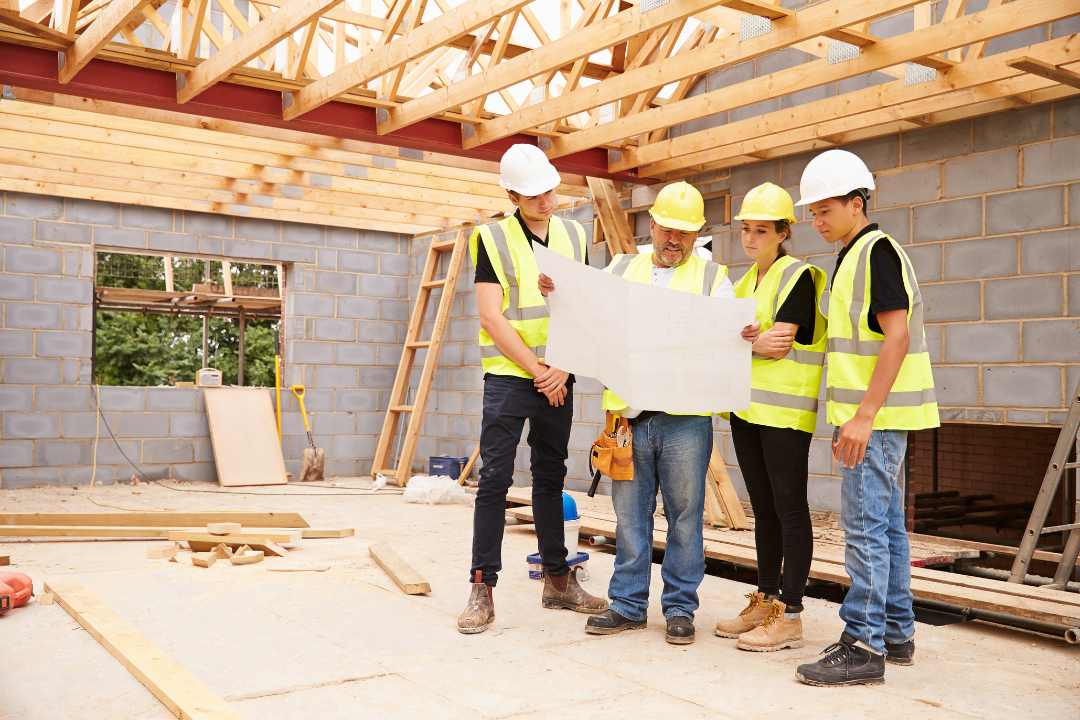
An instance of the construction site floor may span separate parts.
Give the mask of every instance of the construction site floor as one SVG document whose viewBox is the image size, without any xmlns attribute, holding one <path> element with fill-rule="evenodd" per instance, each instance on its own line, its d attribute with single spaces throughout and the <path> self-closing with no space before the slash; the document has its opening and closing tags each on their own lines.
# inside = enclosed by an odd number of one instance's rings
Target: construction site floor
<svg viewBox="0 0 1080 720">
<path fill-rule="evenodd" d="M 939 626 L 918 624 L 914 667 L 888 667 L 881 686 L 825 689 L 802 685 L 794 676 L 796 665 L 813 660 L 843 629 L 835 603 L 808 597 L 804 614 L 805 647 L 773 653 L 748 653 L 711 633 L 716 620 L 739 613 L 751 586 L 707 575 L 701 587 L 697 642 L 686 647 L 666 644 L 660 603 L 660 567 L 654 564 L 649 628 L 614 636 L 587 636 L 584 615 L 541 608 L 541 582 L 528 578 L 525 557 L 537 549 L 532 525 L 507 526 L 503 549 L 504 567 L 495 595 L 497 618 L 490 631 L 469 637 L 456 632 L 456 619 L 467 601 L 473 513 L 468 505 L 407 505 L 398 494 L 337 496 L 331 490 L 297 486 L 249 489 L 261 498 L 194 482 L 177 487 L 210 492 L 179 492 L 155 485 L 119 485 L 94 489 L 96 501 L 133 509 L 297 511 L 314 527 L 354 527 L 353 538 L 306 540 L 286 558 L 245 566 L 194 567 L 185 551 L 177 563 L 147 559 L 145 551 L 163 540 L 81 541 L 54 539 L 0 543 L 0 555 L 11 555 L 12 569 L 31 575 L 38 593 L 44 580 L 72 577 L 248 719 L 328 720 L 364 718 L 575 718 L 918 718 L 1080 718 L 1080 648 L 1058 639 L 976 622 Z M 0 718 L 16 720 L 165 720 L 174 716 L 58 604 L 45 607 L 32 601 L 0 618 L 7 679 L 0 683 Z M 107 512 L 87 501 L 85 487 L 0 490 L 2 512 Z M 406 596 L 368 555 L 369 544 L 387 542 L 432 585 L 430 595 Z M 615 556 L 593 552 L 588 565 L 588 591 L 604 595 Z M 300 565 L 330 565 L 326 572 L 269 572 L 274 561 Z M 369 479 L 334 479 L 340 493 L 357 493 Z"/>
</svg>

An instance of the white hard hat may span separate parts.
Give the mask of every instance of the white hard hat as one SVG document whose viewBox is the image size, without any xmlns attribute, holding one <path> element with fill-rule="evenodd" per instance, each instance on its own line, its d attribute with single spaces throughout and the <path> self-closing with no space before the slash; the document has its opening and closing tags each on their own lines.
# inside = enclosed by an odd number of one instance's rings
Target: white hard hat
<svg viewBox="0 0 1080 720">
<path fill-rule="evenodd" d="M 561 177 L 542 150 L 533 145 L 523 144 L 515 144 L 502 156 L 500 164 L 500 185 L 503 189 L 510 190 L 527 197 L 535 196 L 548 192 L 561 183 Z"/>
<path fill-rule="evenodd" d="M 856 190 L 873 190 L 875 186 L 872 174 L 862 160 L 855 154 L 842 150 L 829 150 L 812 159 L 803 172 L 800 185 L 800 200 L 795 205 L 805 205 L 833 197 L 842 197 Z"/>
</svg>

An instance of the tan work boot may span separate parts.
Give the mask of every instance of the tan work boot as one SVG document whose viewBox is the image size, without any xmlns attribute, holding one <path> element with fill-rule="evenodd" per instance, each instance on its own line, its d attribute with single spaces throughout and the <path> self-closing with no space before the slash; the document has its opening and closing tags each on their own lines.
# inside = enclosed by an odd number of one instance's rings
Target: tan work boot
<svg viewBox="0 0 1080 720">
<path fill-rule="evenodd" d="M 739 636 L 736 647 L 745 650 L 761 652 L 768 652 L 780 650 L 786 648 L 801 648 L 803 644 L 801 619 L 786 619 L 784 615 L 786 608 L 785 604 L 778 600 L 766 601 L 769 608 L 768 615 L 759 626 Z"/>
<path fill-rule="evenodd" d="M 482 575 L 481 571 L 476 571 L 475 580 L 473 584 L 468 604 L 464 612 L 459 616 L 458 623 L 459 632 L 466 634 L 475 634 L 485 631 L 495 617 L 493 598 L 493 588 L 482 582 Z"/>
<path fill-rule="evenodd" d="M 600 614 L 608 608 L 608 600 L 595 597 L 585 591 L 578 583 L 576 577 L 577 567 L 569 573 L 560 577 L 545 575 L 545 582 L 542 597 L 542 607 L 556 609 L 563 608 L 586 614 Z"/>
<path fill-rule="evenodd" d="M 769 613 L 768 600 L 762 592 L 755 592 L 745 595 L 749 600 L 749 604 L 736 618 L 718 621 L 715 632 L 717 636 L 728 638 L 737 638 L 744 633 L 753 629 L 762 623 Z"/>
</svg>

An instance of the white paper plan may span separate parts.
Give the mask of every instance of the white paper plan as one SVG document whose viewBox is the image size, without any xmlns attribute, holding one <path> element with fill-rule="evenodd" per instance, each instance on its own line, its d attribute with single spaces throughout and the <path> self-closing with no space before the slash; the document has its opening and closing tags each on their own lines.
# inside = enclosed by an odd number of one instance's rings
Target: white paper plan
<svg viewBox="0 0 1080 720">
<path fill-rule="evenodd" d="M 750 409 L 751 347 L 740 335 L 741 329 L 754 321 L 757 300 L 715 298 L 633 282 L 584 265 L 540 245 L 533 244 L 539 271 L 551 278 L 557 290 L 546 297 L 551 319 L 545 356 L 547 364 L 575 374 L 596 378 L 634 409 L 669 412 L 706 413 Z"/>
</svg>

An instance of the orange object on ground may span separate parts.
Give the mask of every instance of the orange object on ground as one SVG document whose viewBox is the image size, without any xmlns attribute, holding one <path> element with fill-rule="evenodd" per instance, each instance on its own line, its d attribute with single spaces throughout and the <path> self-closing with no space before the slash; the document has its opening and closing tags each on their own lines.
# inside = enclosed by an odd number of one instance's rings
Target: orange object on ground
<svg viewBox="0 0 1080 720">
<path fill-rule="evenodd" d="M 0 616 L 13 609 L 26 603 L 32 595 L 33 587 L 31 578 L 26 574 L 15 572 L 0 572 Z"/>
</svg>

